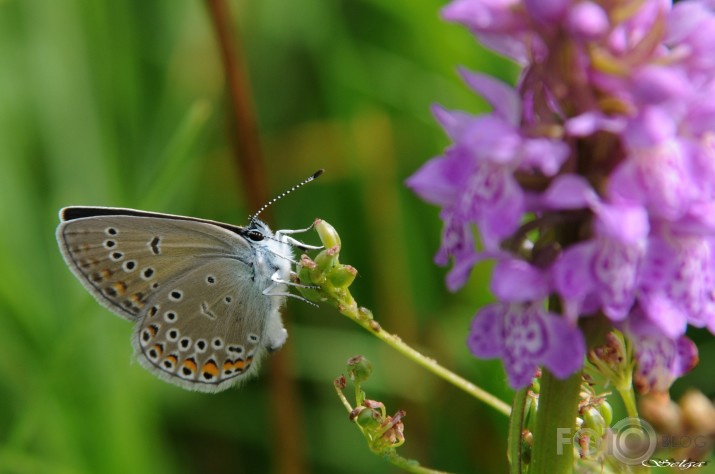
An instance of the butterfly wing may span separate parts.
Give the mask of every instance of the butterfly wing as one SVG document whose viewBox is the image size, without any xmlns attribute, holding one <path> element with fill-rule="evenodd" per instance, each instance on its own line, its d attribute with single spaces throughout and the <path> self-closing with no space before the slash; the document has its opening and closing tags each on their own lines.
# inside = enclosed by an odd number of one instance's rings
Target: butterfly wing
<svg viewBox="0 0 715 474">
<path fill-rule="evenodd" d="M 220 227 L 211 222 L 118 209 L 112 214 L 100 207 L 97 215 L 91 216 L 92 208 L 67 208 L 86 212 L 63 212 L 64 221 L 58 226 L 57 237 L 65 260 L 80 281 L 99 302 L 122 317 L 137 322 L 132 339 L 138 359 L 143 366 L 162 379 L 189 389 L 211 392 L 219 391 L 237 383 L 254 371 L 266 347 L 286 340 L 279 312 L 284 297 L 263 295 L 263 290 L 270 286 L 274 269 L 261 263 L 263 248 L 245 238 L 231 226 Z"/>
<path fill-rule="evenodd" d="M 266 321 L 278 317 L 279 304 L 273 305 L 272 296 L 263 295 L 251 280 L 252 276 L 233 259 L 210 258 L 188 270 L 165 287 L 149 302 L 145 317 L 137 325 L 132 339 L 140 363 L 160 378 L 190 389 L 212 392 L 221 390 L 237 383 L 256 370 L 257 363 L 264 354 L 268 337 Z"/>
</svg>

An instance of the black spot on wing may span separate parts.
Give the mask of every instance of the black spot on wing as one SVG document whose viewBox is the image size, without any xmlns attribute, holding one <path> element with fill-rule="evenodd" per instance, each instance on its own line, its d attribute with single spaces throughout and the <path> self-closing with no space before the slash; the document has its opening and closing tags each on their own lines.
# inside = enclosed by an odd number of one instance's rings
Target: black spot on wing
<svg viewBox="0 0 715 474">
<path fill-rule="evenodd" d="M 160 241 L 160 237 L 156 236 L 151 240 L 150 245 L 150 247 L 152 251 L 155 255 L 159 255 L 161 252 L 160 245 L 159 247 Z"/>
</svg>

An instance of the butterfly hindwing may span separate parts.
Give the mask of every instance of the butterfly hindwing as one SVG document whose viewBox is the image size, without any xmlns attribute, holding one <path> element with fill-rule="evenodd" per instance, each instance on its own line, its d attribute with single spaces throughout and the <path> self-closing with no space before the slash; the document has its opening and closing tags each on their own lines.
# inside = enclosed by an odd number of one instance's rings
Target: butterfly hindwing
<svg viewBox="0 0 715 474">
<path fill-rule="evenodd" d="M 243 275 L 237 265 L 244 265 L 231 259 L 211 259 L 192 268 L 162 290 L 151 300 L 143 318 L 136 327 L 132 339 L 140 363 L 160 378 L 190 389 L 213 392 L 235 384 L 254 371 L 265 351 L 266 323 L 269 315 L 271 299 L 254 288 L 256 284 L 248 274 Z"/>
</svg>

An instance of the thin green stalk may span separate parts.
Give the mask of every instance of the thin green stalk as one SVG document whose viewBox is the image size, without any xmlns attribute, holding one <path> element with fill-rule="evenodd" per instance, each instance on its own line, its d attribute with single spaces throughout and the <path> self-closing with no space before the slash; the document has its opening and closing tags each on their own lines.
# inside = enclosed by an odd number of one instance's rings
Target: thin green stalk
<svg viewBox="0 0 715 474">
<path fill-rule="evenodd" d="M 622 399 L 629 417 L 638 418 L 638 413 L 636 404 L 635 395 L 632 386 L 630 386 L 623 389 L 617 388 L 618 392 Z"/>
<path fill-rule="evenodd" d="M 424 467 L 398 455 L 395 451 L 384 455 L 383 457 L 392 464 L 408 472 L 419 474 L 448 474 L 444 472 Z"/>
<path fill-rule="evenodd" d="M 359 307 L 348 289 L 358 274 L 354 267 L 339 263 L 341 243 L 338 233 L 325 221 L 318 219 L 313 224 L 325 248 L 313 260 L 306 255 L 302 255 L 296 272 L 293 276 L 296 287 L 309 301 L 330 303 L 336 307 L 341 313 L 414 362 L 509 417 L 511 410 L 506 403 L 442 366 L 435 360 L 425 356 L 405 343 L 397 336 L 384 331 L 368 309 Z M 420 466 L 417 462 L 399 456 L 395 448 L 404 442 L 400 418 L 405 415 L 403 411 L 398 412 L 394 418 L 386 417 L 383 404 L 380 413 L 375 412 L 374 401 L 367 405 L 359 383 L 365 380 L 371 370 L 370 362 L 359 355 L 348 360 L 348 371 L 355 386 L 356 408 L 351 408 L 342 391 L 346 381 L 343 376 L 335 381 L 335 387 L 342 402 L 368 442 L 371 450 L 396 466 L 409 472 L 431 474 L 441 472 Z M 375 422 L 381 423 L 375 428 Z"/>
<path fill-rule="evenodd" d="M 435 360 L 422 354 L 405 343 L 401 338 L 382 329 L 379 323 L 374 320 L 371 310 L 358 306 L 348 289 L 357 275 L 357 270 L 349 265 L 340 264 L 339 257 L 341 246 L 340 237 L 333 227 L 325 221 L 318 219 L 313 223 L 325 248 L 313 261 L 305 254 L 301 258 L 296 277 L 301 284 L 298 288 L 307 299 L 318 302 L 327 302 L 337 307 L 340 312 L 361 326 L 369 332 L 414 362 L 505 415 L 509 417 L 511 410 L 509 405 L 465 379 L 442 366 Z"/>
<path fill-rule="evenodd" d="M 356 303 L 339 309 L 341 313 L 349 318 L 378 338 L 414 362 L 479 400 L 489 405 L 504 415 L 509 416 L 512 409 L 503 401 L 441 365 L 437 361 L 422 354 L 407 344 L 398 336 L 390 333 L 381 328 L 380 324 L 374 320 L 370 311 L 364 308 L 358 308 Z"/>
</svg>

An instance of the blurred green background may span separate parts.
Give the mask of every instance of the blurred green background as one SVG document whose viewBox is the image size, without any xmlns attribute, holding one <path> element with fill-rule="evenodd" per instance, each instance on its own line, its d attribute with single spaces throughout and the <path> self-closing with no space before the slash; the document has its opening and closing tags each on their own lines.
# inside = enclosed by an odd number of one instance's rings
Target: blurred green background
<svg viewBox="0 0 715 474">
<path fill-rule="evenodd" d="M 267 472 L 384 473 L 396 470 L 371 453 L 336 397 L 332 384 L 352 355 L 361 354 L 372 360 L 375 372 L 365 387 L 369 397 L 384 402 L 390 412 L 406 409 L 404 454 L 434 468 L 459 472 L 505 472 L 506 418 L 409 362 L 327 306 L 318 309 L 290 300 L 285 317 L 290 342 L 246 386 L 214 395 L 187 392 L 154 378 L 131 359 L 131 325 L 98 306 L 63 264 L 54 237 L 58 208 L 69 205 L 117 206 L 188 215 L 243 224 L 251 212 L 232 151 L 228 122 L 229 108 L 218 47 L 204 1 L 193 0 L 103 2 L 94 0 L 0 0 L 0 397 L 0 473 L 244 473 Z M 278 228 L 301 228 L 318 216 L 335 225 L 343 239 L 342 261 L 356 266 L 361 274 L 352 288 L 359 303 L 373 309 L 382 326 L 508 402 L 512 398 L 500 363 L 471 358 L 464 342 L 475 309 L 488 301 L 488 267 L 480 267 L 464 290 L 452 296 L 443 289 L 444 269 L 432 265 L 441 232 L 436 209 L 421 202 L 403 186 L 404 179 L 449 143 L 428 111 L 432 103 L 479 112 L 486 106 L 459 81 L 455 68 L 460 64 L 514 81 L 516 69 L 478 47 L 465 29 L 443 23 L 437 13 L 444 2 L 433 0 L 266 0 L 231 2 L 231 22 L 244 45 L 270 193 L 276 195 L 322 167 L 325 175 L 272 208 Z M 702 366 L 675 388 L 697 385 L 712 397 L 715 389 L 712 372 Z M 713 345 L 702 347 L 702 357 L 715 361 Z M 317 244 L 317 235 L 307 234 L 303 240 Z"/>
</svg>

